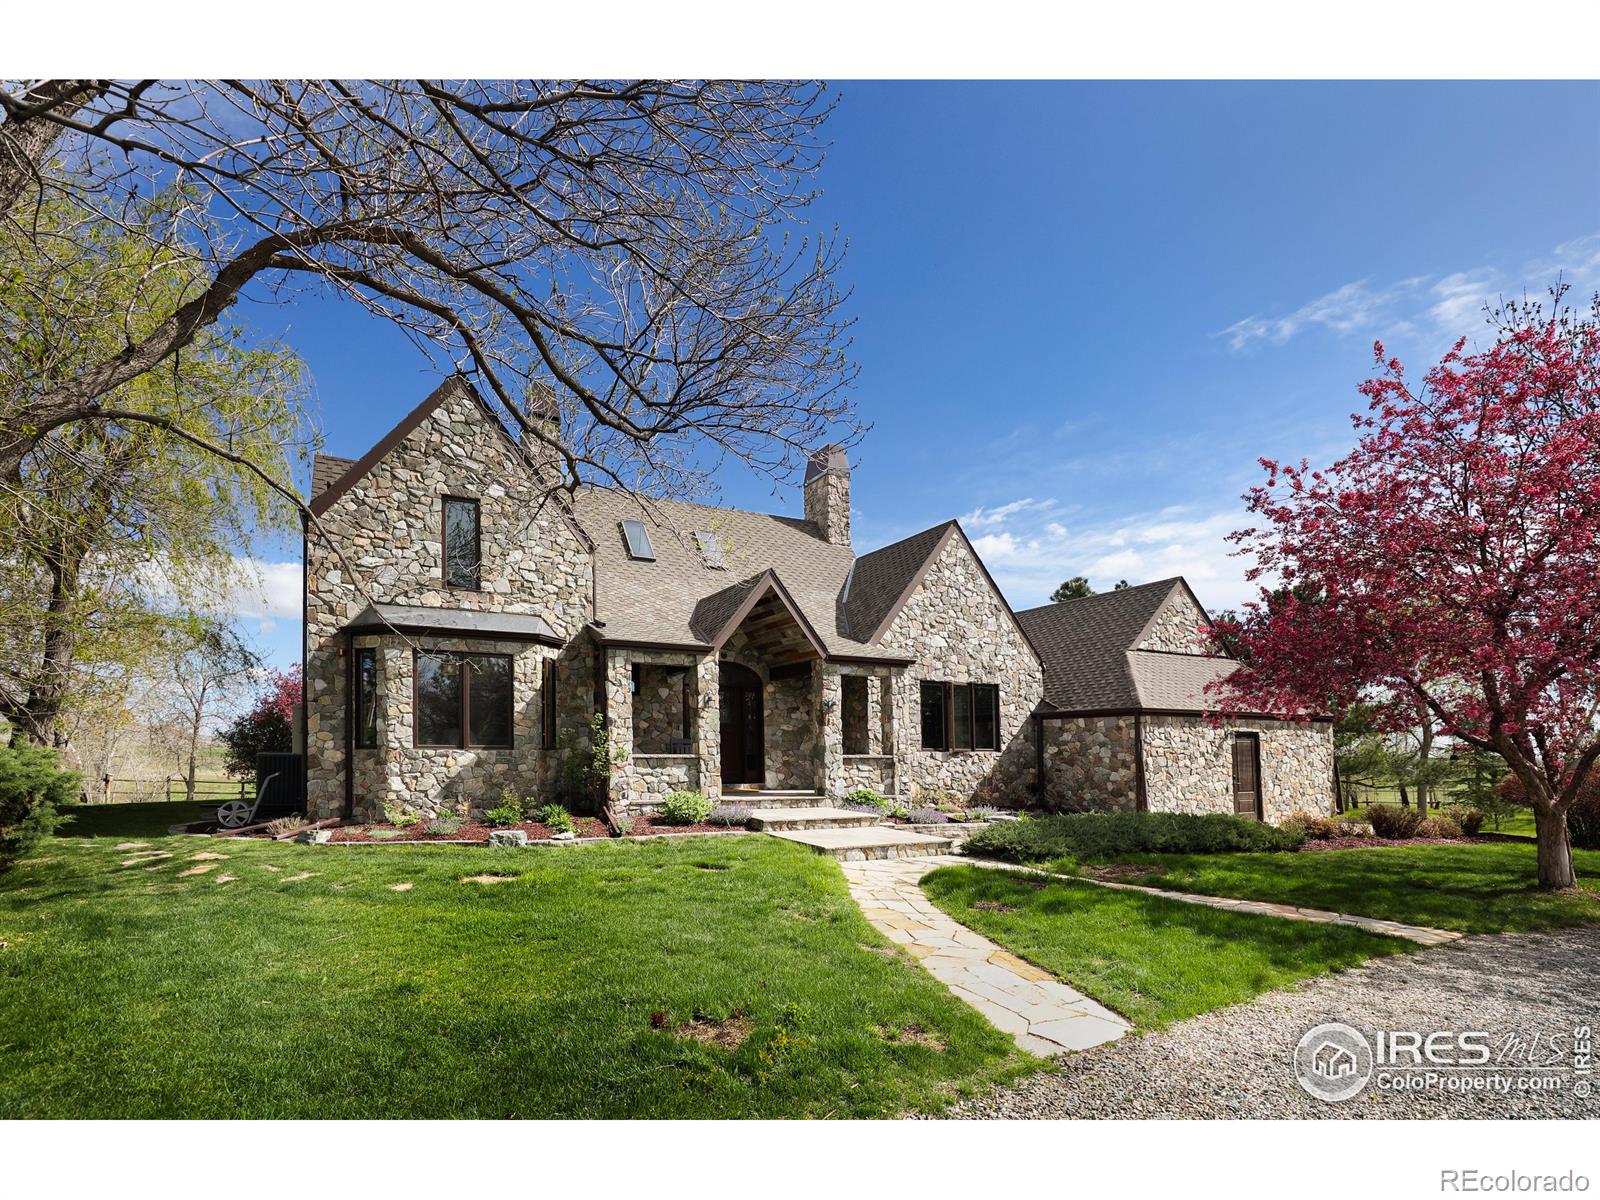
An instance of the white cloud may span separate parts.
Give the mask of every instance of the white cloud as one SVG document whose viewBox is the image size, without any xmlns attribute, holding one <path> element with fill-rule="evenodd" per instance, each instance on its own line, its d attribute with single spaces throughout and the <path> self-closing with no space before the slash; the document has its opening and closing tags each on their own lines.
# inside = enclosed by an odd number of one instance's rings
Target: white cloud
<svg viewBox="0 0 1600 1200">
<path fill-rule="evenodd" d="M 299 562 L 274 562 L 235 557 L 232 578 L 217 601 L 219 610 L 233 613 L 242 617 L 258 619 L 267 625 L 274 618 L 300 619 L 302 592 L 302 568 Z M 264 627 L 261 632 L 271 632 Z"/>
<path fill-rule="evenodd" d="M 968 530 L 986 528 L 1001 525 L 1008 519 L 1024 512 L 1046 512 L 1055 509 L 1055 502 L 1051 500 L 1038 501 L 1030 497 L 1013 501 L 992 509 L 980 507 L 960 518 L 961 524 Z"/>
<path fill-rule="evenodd" d="M 1411 276 L 1377 288 L 1366 279 L 1353 281 L 1313 299 L 1286 314 L 1249 316 L 1218 332 L 1236 352 L 1261 344 L 1281 344 L 1302 333 L 1320 328 L 1338 334 L 1398 334 L 1411 332 L 1419 322 L 1450 338 L 1471 333 L 1480 325 L 1484 308 L 1496 304 L 1502 296 L 1520 295 L 1524 290 L 1539 296 L 1559 276 L 1572 285 L 1579 301 L 1600 282 L 1600 232 L 1565 241 L 1548 254 L 1530 260 L 1509 271 L 1481 266 L 1440 276 Z"/>
<path fill-rule="evenodd" d="M 1073 530 L 1054 520 L 1039 521 L 1036 510 L 1040 502 L 1030 501 L 1032 508 L 1005 506 L 987 511 L 1010 509 L 1009 515 L 972 541 L 1014 608 L 1030 607 L 1046 602 L 1056 585 L 1070 577 L 1083 574 L 1098 591 L 1110 590 L 1121 578 L 1137 584 L 1182 574 L 1212 612 L 1239 605 L 1257 594 L 1255 586 L 1245 581 L 1246 560 L 1235 556 L 1226 536 L 1244 523 L 1245 515 L 1238 507 L 1208 513 L 1173 505 L 1154 512 L 1131 514 L 1097 523 L 1075 523 Z"/>
</svg>

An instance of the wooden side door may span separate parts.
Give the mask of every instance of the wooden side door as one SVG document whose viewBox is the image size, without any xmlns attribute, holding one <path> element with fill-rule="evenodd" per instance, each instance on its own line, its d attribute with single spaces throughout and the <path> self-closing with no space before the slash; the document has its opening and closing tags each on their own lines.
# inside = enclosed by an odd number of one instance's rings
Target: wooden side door
<svg viewBox="0 0 1600 1200">
<path fill-rule="evenodd" d="M 1261 814 L 1259 735 L 1254 733 L 1238 733 L 1233 736 L 1232 747 L 1232 761 L 1234 814 L 1260 820 Z"/>
</svg>

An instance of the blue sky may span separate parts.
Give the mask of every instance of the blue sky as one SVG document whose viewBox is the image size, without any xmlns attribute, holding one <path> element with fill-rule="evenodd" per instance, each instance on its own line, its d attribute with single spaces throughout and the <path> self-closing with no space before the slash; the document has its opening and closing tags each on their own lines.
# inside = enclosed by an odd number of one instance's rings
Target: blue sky
<svg viewBox="0 0 1600 1200">
<path fill-rule="evenodd" d="M 856 546 L 863 551 L 957 515 L 1016 608 L 1042 603 L 1061 578 L 1084 573 L 1097 588 L 1184 573 L 1212 609 L 1238 603 L 1248 591 L 1222 537 L 1242 522 L 1241 493 L 1258 478 L 1257 457 L 1329 459 L 1348 446 L 1356 384 L 1370 372 L 1374 336 L 1421 370 L 1460 333 L 1482 337 L 1481 304 L 1500 295 L 1543 290 L 1561 271 L 1583 291 L 1600 287 L 1600 84 L 843 83 L 813 222 L 839 225 L 848 241 L 860 413 L 875 426 L 852 456 Z M 312 300 L 253 312 L 260 328 L 286 337 L 312 368 L 328 452 L 359 456 L 437 382 L 425 360 L 391 329 L 338 302 Z M 259 643 L 280 666 L 298 659 L 298 547 L 261 547 L 268 597 L 241 604 Z M 799 494 L 731 473 L 721 479 L 726 504 L 797 513 Z"/>
</svg>

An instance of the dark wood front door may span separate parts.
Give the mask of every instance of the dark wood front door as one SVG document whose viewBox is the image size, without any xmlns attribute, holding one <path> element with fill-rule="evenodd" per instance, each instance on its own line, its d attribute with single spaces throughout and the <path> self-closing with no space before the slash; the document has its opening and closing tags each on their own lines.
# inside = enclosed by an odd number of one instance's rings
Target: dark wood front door
<svg viewBox="0 0 1600 1200">
<path fill-rule="evenodd" d="M 1260 819 L 1261 813 L 1259 736 L 1254 733 L 1238 733 L 1233 736 L 1232 748 L 1234 808 L 1236 815 Z"/>
<path fill-rule="evenodd" d="M 765 785 L 762 687 L 760 678 L 753 670 L 731 663 L 722 663 L 720 667 L 720 716 L 721 780 L 726 785 Z"/>
</svg>

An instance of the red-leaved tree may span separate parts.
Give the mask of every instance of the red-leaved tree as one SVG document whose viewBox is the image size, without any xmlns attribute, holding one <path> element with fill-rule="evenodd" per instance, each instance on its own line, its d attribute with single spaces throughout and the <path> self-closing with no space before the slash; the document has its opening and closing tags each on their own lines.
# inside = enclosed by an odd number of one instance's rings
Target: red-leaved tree
<svg viewBox="0 0 1600 1200">
<path fill-rule="evenodd" d="M 254 705 L 219 732 L 218 737 L 226 749 L 225 768 L 230 775 L 244 775 L 254 771 L 256 755 L 265 752 L 287 752 L 292 749 L 294 709 L 303 699 L 303 679 L 300 665 L 296 664 L 289 672 L 272 671 Z"/>
<path fill-rule="evenodd" d="M 1539 884 L 1563 888 L 1575 882 L 1565 816 L 1600 757 L 1595 697 L 1600 677 L 1600 322 L 1600 297 L 1589 320 L 1575 318 L 1556 291 L 1554 317 L 1535 305 L 1511 305 L 1496 314 L 1500 334 L 1491 349 L 1468 354 L 1462 339 L 1414 390 L 1398 361 L 1376 346 L 1380 374 L 1360 386 L 1371 409 L 1354 417 L 1358 447 L 1324 471 L 1262 459 L 1270 480 L 1244 497 L 1260 524 L 1232 536 L 1256 560 L 1249 578 L 1280 581 L 1241 616 L 1220 624 L 1219 636 L 1239 646 L 1250 666 L 1218 690 L 1220 706 L 1269 711 L 1325 710 L 1374 699 L 1391 729 L 1414 725 L 1419 708 L 1432 713 L 1445 733 L 1503 756 L 1536 814 Z"/>
</svg>

